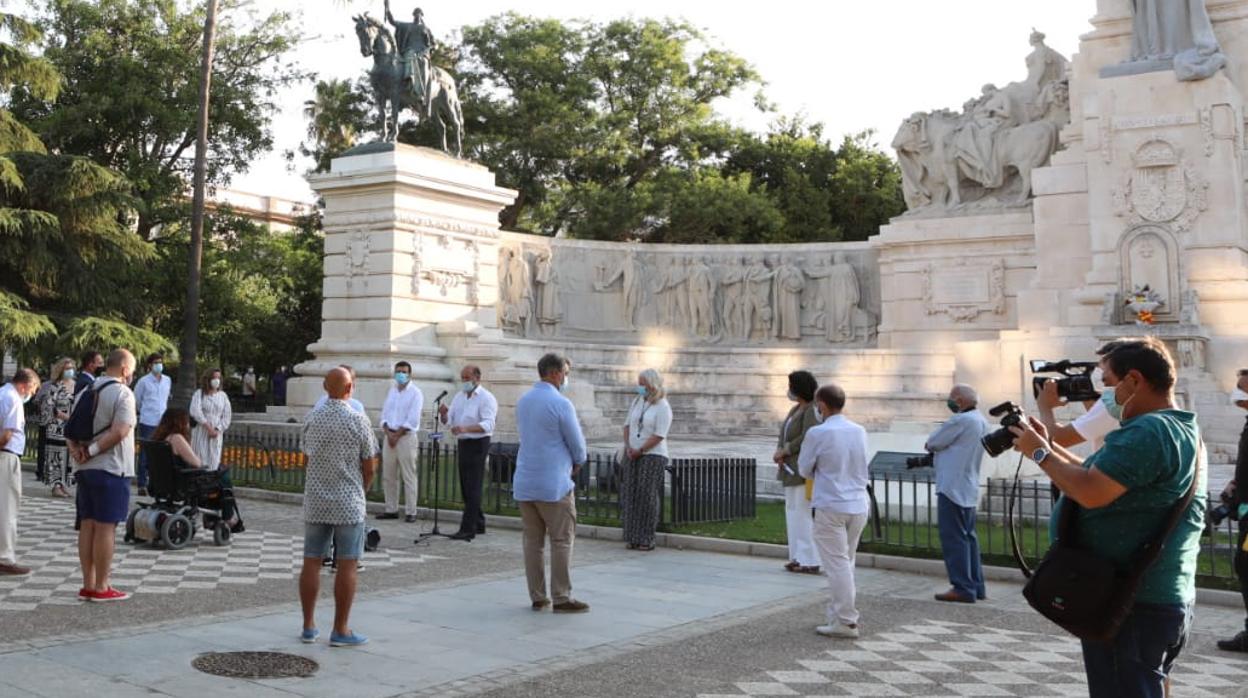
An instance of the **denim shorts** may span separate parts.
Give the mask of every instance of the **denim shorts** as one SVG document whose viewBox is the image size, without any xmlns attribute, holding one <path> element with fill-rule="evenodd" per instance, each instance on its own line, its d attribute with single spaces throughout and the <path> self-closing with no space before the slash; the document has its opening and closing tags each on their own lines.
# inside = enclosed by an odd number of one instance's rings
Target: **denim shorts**
<svg viewBox="0 0 1248 698">
<path fill-rule="evenodd" d="M 363 553 L 366 526 L 364 521 L 352 524 L 337 524 L 305 523 L 304 558 L 326 558 L 331 557 L 331 542 L 336 549 L 336 560 L 358 560 Z"/>
<path fill-rule="evenodd" d="M 90 520 L 102 523 L 116 524 L 126 521 L 128 514 L 130 491 L 128 478 L 97 469 L 78 470 L 76 474 L 77 489 L 76 498 L 77 516 L 80 521 Z"/>
</svg>

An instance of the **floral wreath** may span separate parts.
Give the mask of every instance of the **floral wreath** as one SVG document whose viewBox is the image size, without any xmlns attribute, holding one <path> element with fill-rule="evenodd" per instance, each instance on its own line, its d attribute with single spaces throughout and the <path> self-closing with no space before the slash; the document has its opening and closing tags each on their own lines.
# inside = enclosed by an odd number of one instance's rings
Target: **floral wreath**
<svg viewBox="0 0 1248 698">
<path fill-rule="evenodd" d="M 1165 304 L 1160 294 L 1150 288 L 1150 285 L 1146 284 L 1141 287 L 1136 287 L 1134 291 L 1127 295 L 1124 305 L 1131 309 L 1136 315 L 1136 323 L 1141 326 L 1153 325 L 1155 321 L 1154 311 Z"/>
</svg>

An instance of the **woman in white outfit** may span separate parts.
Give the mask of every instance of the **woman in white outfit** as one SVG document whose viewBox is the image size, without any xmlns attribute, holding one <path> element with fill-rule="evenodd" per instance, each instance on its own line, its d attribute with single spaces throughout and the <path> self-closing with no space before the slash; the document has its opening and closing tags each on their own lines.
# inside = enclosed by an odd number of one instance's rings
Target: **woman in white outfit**
<svg viewBox="0 0 1248 698">
<path fill-rule="evenodd" d="M 655 549 L 655 536 L 661 513 L 665 471 L 668 463 L 667 435 L 671 427 L 673 417 L 660 374 L 654 369 L 647 369 L 638 374 L 637 395 L 630 409 L 624 428 L 624 458 L 621 464 L 621 479 L 620 502 L 623 533 L 627 548 L 648 551 Z"/>
<path fill-rule="evenodd" d="M 221 370 L 212 369 L 204 374 L 200 388 L 193 395 L 189 411 L 196 423 L 192 435 L 192 448 L 201 461 L 203 469 L 216 470 L 220 467 L 222 453 L 224 432 L 229 428 L 232 417 L 231 406 L 227 395 L 221 389 L 222 385 Z"/>
<path fill-rule="evenodd" d="M 784 569 L 797 573 L 820 574 L 820 563 L 813 539 L 812 505 L 807 495 L 806 481 L 798 471 L 798 460 L 806 432 L 818 424 L 818 415 L 813 403 L 818 384 L 814 376 L 807 371 L 798 370 L 788 375 L 788 398 L 794 405 L 781 425 L 778 443 L 773 459 L 777 466 L 777 477 L 784 487 L 786 508 L 786 526 L 789 560 Z"/>
</svg>

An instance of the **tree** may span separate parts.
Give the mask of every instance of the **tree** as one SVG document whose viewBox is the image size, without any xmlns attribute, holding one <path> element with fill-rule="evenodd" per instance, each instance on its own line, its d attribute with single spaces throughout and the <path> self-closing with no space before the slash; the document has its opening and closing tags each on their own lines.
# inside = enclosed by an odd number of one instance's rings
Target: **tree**
<svg viewBox="0 0 1248 698">
<path fill-rule="evenodd" d="M 57 102 L 25 89 L 14 92 L 13 113 L 34 129 L 53 151 L 84 156 L 122 173 L 131 182 L 140 201 L 137 230 L 141 238 L 151 240 L 163 226 L 188 215 L 185 203 L 193 168 L 189 157 L 197 143 L 198 94 L 206 7 L 201 2 L 188 7 L 174 0 L 44 0 L 39 25 L 48 37 L 40 43 L 44 58 L 63 75 L 63 86 Z M 298 33 L 289 13 L 275 12 L 261 16 L 244 0 L 222 0 L 210 105 L 213 118 L 208 133 L 207 183 L 224 184 L 232 173 L 246 170 L 250 163 L 272 147 L 270 124 L 279 90 L 306 76 L 288 61 Z"/>
<path fill-rule="evenodd" d="M 314 97 L 304 102 L 304 115 L 308 122 L 307 133 L 308 141 L 300 144 L 299 153 L 305 157 L 311 157 L 315 163 L 311 172 L 324 172 L 329 170 L 331 160 L 353 147 L 361 136 L 371 130 L 367 86 L 346 80 L 317 81 L 314 90 Z"/>
</svg>

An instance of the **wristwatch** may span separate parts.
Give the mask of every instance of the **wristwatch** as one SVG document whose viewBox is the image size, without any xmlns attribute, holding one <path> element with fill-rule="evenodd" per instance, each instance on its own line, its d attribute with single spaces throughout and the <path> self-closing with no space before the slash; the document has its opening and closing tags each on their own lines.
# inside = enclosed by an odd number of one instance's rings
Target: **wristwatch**
<svg viewBox="0 0 1248 698">
<path fill-rule="evenodd" d="M 1039 447 L 1034 450 L 1031 455 L 1031 459 L 1037 464 L 1041 464 L 1050 454 L 1048 450 L 1042 447 Z"/>
</svg>

